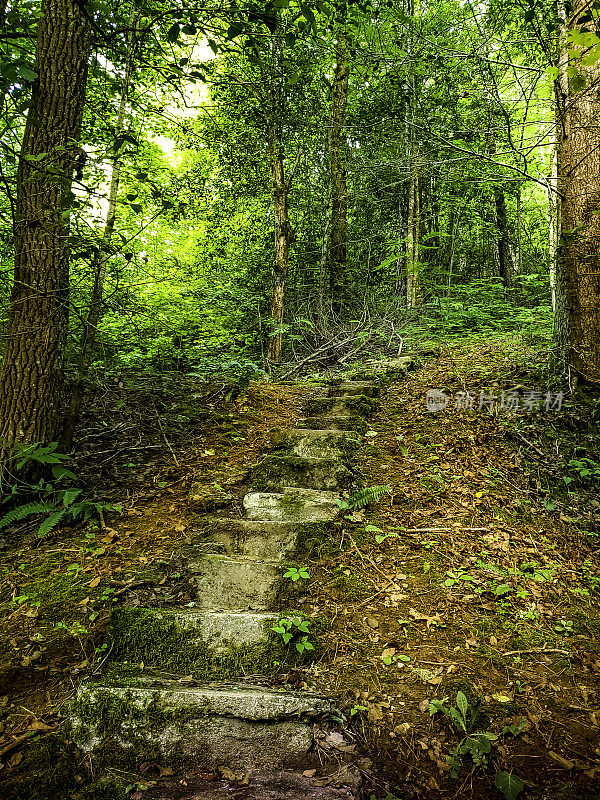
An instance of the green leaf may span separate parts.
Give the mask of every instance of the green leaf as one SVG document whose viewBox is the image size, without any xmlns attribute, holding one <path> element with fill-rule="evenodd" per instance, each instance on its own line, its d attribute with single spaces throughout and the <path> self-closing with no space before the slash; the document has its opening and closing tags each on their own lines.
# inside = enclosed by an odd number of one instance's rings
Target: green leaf
<svg viewBox="0 0 600 800">
<path fill-rule="evenodd" d="M 463 692 L 459 691 L 457 694 L 456 700 L 457 706 L 460 711 L 465 719 L 467 714 L 468 708 L 469 706 L 467 698 Z"/>
<path fill-rule="evenodd" d="M 37 534 L 37 538 L 42 538 L 48 534 L 58 523 L 64 516 L 67 510 L 63 509 L 63 510 L 58 511 L 46 518 L 42 523 L 38 529 Z"/>
<path fill-rule="evenodd" d="M 506 595 L 512 591 L 512 587 L 507 584 L 501 584 L 492 590 L 495 595 L 499 597 Z"/>
<path fill-rule="evenodd" d="M 179 23 L 175 22 L 171 27 L 167 33 L 167 40 L 170 42 L 175 43 L 179 36 L 181 29 Z"/>
<path fill-rule="evenodd" d="M 504 772 L 498 772 L 495 777 L 495 785 L 504 796 L 509 800 L 516 800 L 525 787 L 523 781 L 515 775 Z"/>
</svg>

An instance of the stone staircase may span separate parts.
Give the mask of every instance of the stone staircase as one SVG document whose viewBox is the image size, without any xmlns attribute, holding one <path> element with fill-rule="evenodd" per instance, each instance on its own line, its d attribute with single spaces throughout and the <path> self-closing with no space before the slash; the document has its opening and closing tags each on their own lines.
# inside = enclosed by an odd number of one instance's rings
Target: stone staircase
<svg viewBox="0 0 600 800">
<path fill-rule="evenodd" d="M 315 725 L 324 724 L 335 709 L 332 699 L 307 692 L 277 690 L 261 674 L 261 664 L 272 664 L 280 646 L 270 628 L 295 605 L 283 573 L 307 541 L 322 538 L 324 526 L 330 525 L 340 512 L 336 501 L 353 483 L 352 459 L 360 447 L 367 417 L 377 405 L 378 375 L 405 373 L 412 362 L 405 357 L 384 368 L 374 364 L 371 379 L 340 382 L 320 391 L 323 396 L 311 399 L 297 428 L 272 432 L 272 449 L 251 471 L 253 489 L 243 497 L 243 519 L 205 514 L 198 521 L 199 532 L 176 555 L 195 582 L 197 596 L 192 608 L 120 608 L 112 613 L 112 657 L 103 675 L 80 686 L 69 716 L 70 736 L 96 766 L 156 761 L 190 770 L 220 766 L 255 773 L 262 788 L 256 797 L 317 798 L 348 797 L 348 790 L 312 786 L 300 773 L 315 762 L 311 751 Z M 195 798 L 222 797 L 215 785 L 188 795 Z"/>
</svg>

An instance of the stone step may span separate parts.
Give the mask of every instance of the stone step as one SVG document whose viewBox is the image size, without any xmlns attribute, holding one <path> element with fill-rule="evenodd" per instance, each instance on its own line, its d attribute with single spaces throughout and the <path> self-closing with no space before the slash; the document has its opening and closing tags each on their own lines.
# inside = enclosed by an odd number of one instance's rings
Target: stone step
<svg viewBox="0 0 600 800">
<path fill-rule="evenodd" d="M 168 668 L 153 658 L 152 651 L 163 654 L 171 650 L 180 651 L 179 655 L 183 658 L 183 650 L 187 659 L 200 658 L 208 654 L 224 654 L 232 650 L 250 650 L 266 644 L 273 638 L 271 627 L 280 619 L 281 613 L 256 611 L 200 611 L 195 608 L 175 608 L 126 607 L 113 610 L 111 617 L 111 632 L 114 658 L 126 660 L 131 663 L 142 663 L 162 669 Z"/>
<path fill-rule="evenodd" d="M 320 416 L 322 415 L 344 417 L 342 416 L 357 416 L 368 417 L 378 410 L 379 406 L 379 401 L 373 398 L 362 395 L 350 395 L 352 396 L 317 398 L 308 401 L 305 408 L 307 416 Z"/>
<path fill-rule="evenodd" d="M 416 366 L 416 359 L 410 355 L 393 359 L 373 360 L 366 362 L 366 367 L 375 374 L 398 375 L 403 375 Z"/>
<path fill-rule="evenodd" d="M 332 415 L 324 415 L 301 418 L 297 420 L 296 427 L 305 429 L 339 431 L 351 431 L 359 435 L 363 435 L 367 428 L 367 424 L 362 417 L 348 413 L 349 414 L 336 416 Z"/>
<path fill-rule="evenodd" d="M 198 533 L 192 535 L 189 546 L 179 552 L 186 562 L 193 553 L 195 557 L 202 553 L 219 553 L 230 556 L 242 556 L 274 562 L 287 561 L 305 540 L 314 538 L 322 535 L 322 523 L 280 521 L 279 520 L 261 521 L 246 519 L 211 517 L 197 518 Z"/>
<path fill-rule="evenodd" d="M 197 595 L 195 602 L 199 610 L 266 610 L 273 605 L 281 584 L 282 567 L 279 563 L 242 557 L 232 558 L 220 555 L 205 555 L 192 553 L 187 560 L 187 567 L 195 576 Z"/>
<path fill-rule="evenodd" d="M 252 484 L 254 488 L 264 491 L 275 491 L 290 487 L 341 491 L 349 487 L 354 477 L 352 472 L 339 460 L 319 458 L 308 458 L 286 453 L 272 453 L 265 456 L 251 471 Z"/>
<path fill-rule="evenodd" d="M 358 395 L 362 395 L 370 397 L 376 397 L 379 393 L 379 387 L 373 381 L 364 381 L 350 380 L 334 384 L 330 387 L 329 396 L 334 397 Z"/>
<path fill-rule="evenodd" d="M 268 436 L 273 447 L 291 450 L 294 455 L 306 458 L 316 458 L 334 460 L 350 460 L 354 455 L 360 446 L 361 442 L 357 435 L 352 432 L 344 431 L 305 429 L 295 428 L 297 429 L 273 429 Z"/>
<path fill-rule="evenodd" d="M 253 520 L 272 520 L 287 521 L 299 523 L 314 522 L 326 522 L 335 519 L 339 513 L 339 507 L 335 501 L 340 497 L 335 493 L 290 487 L 286 487 L 282 492 L 273 493 L 259 492 L 251 492 L 244 497 L 243 504 L 247 519 Z"/>
<path fill-rule="evenodd" d="M 333 703 L 327 698 L 307 693 L 277 692 L 260 686 L 234 685 L 187 686 L 180 681 L 157 678 L 151 675 L 138 682 L 137 686 L 85 684 L 81 686 L 70 710 L 70 737 L 86 752 L 94 756 L 101 764 L 103 751 L 109 753 L 114 765 L 115 753 L 134 754 L 138 761 L 159 759 L 179 766 L 192 765 L 196 767 L 228 764 L 242 767 L 285 766 L 303 761 L 313 742 L 313 721 L 333 712 Z"/>
</svg>

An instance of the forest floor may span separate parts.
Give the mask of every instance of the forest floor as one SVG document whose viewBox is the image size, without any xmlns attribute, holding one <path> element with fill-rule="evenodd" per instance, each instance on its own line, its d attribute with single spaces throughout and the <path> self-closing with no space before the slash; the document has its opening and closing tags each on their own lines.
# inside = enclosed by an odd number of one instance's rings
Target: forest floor
<svg viewBox="0 0 600 800">
<path fill-rule="evenodd" d="M 526 784 L 526 797 L 596 798 L 600 780 L 600 537 L 597 490 L 599 475 L 598 405 L 557 385 L 544 366 L 544 358 L 515 339 L 444 347 L 412 373 L 383 392 L 381 410 L 372 419 L 358 463 L 368 485 L 389 485 L 392 491 L 362 511 L 349 513 L 307 564 L 310 579 L 299 599 L 304 615 L 327 621 L 318 636 L 317 660 L 282 674 L 274 663 L 273 682 L 332 693 L 346 718 L 340 727 L 364 777 L 364 798 L 502 798 L 493 785 L 495 771 L 511 772 Z M 194 530 L 194 516 L 215 502 L 237 507 L 246 489 L 247 471 L 268 447 L 270 429 L 291 424 L 315 389 L 307 385 L 255 383 L 242 393 L 178 379 L 161 390 L 141 385 L 112 387 L 90 407 L 80 438 L 78 475 L 104 500 L 124 506 L 121 514 L 107 514 L 105 526 L 63 530 L 38 543 L 31 529 L 5 534 L 0 572 L 0 755 L 1 798 L 84 797 L 82 769 L 56 738 L 62 706 L 82 679 L 102 663 L 109 609 L 120 602 L 184 605 L 193 595 L 193 588 L 170 556 Z M 566 391 L 562 409 L 511 412 L 477 408 L 480 393 Z M 475 396 L 475 409 L 426 410 L 425 394 L 437 388 L 453 398 L 466 390 Z M 457 731 L 463 696 L 469 738 Z M 496 735 L 487 754 L 479 732 Z M 570 793 L 542 794 L 549 787 L 570 787 Z M 126 778 L 134 786 L 144 775 Z"/>
</svg>

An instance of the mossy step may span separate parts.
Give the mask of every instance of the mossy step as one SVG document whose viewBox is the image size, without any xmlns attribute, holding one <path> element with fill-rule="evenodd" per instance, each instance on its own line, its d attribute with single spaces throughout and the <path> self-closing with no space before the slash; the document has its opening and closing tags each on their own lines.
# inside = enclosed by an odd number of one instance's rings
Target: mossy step
<svg viewBox="0 0 600 800">
<path fill-rule="evenodd" d="M 185 646 L 186 650 L 200 649 L 204 652 L 223 653 L 232 648 L 253 648 L 266 643 L 273 636 L 270 629 L 280 618 L 280 613 L 257 611 L 199 611 L 194 608 L 181 608 L 173 609 L 137 607 L 114 609 L 111 618 L 111 633 L 113 641 L 113 652 L 129 661 L 140 661 L 164 669 L 158 662 L 148 660 L 152 655 L 152 639 L 159 636 L 163 641 L 154 643 L 158 649 L 164 649 L 164 639 L 169 639 L 175 649 Z"/>
<path fill-rule="evenodd" d="M 324 430 L 337 431 L 352 431 L 361 436 L 366 430 L 367 426 L 363 417 L 347 413 L 339 416 L 329 415 L 324 415 L 301 418 L 297 420 L 296 427 L 302 429 Z"/>
<path fill-rule="evenodd" d="M 242 610 L 246 609 L 265 610 L 273 605 L 281 584 L 282 568 L 280 564 L 268 561 L 242 557 L 234 558 L 218 555 L 199 555 L 192 553 L 187 560 L 187 569 L 194 573 L 197 592 L 196 605 L 201 610 Z"/>
<path fill-rule="evenodd" d="M 411 356 L 405 356 L 394 359 L 372 360 L 366 362 L 366 367 L 374 373 L 379 374 L 393 375 L 397 374 L 401 375 L 405 374 L 412 369 L 416 367 L 418 360 Z"/>
<path fill-rule="evenodd" d="M 298 523 L 325 522 L 335 519 L 339 513 L 339 507 L 336 502 L 340 497 L 336 493 L 289 487 L 276 493 L 258 492 L 251 492 L 244 497 L 243 504 L 246 517 L 251 520 L 273 520 L 294 522 Z"/>
<path fill-rule="evenodd" d="M 322 523 L 301 523 L 275 520 L 267 521 L 258 521 L 247 519 L 212 517 L 204 517 L 197 520 L 198 538 L 194 537 L 189 547 L 183 553 L 183 557 L 187 560 L 196 548 L 213 547 L 230 556 L 240 555 L 273 562 L 287 560 L 305 540 L 322 534 Z"/>
<path fill-rule="evenodd" d="M 350 460 L 360 446 L 360 439 L 352 432 L 344 431 L 305 429 L 295 428 L 297 429 L 275 429 L 270 432 L 270 442 L 274 447 L 289 449 L 296 456 L 307 458 L 316 458 L 338 460 Z"/>
<path fill-rule="evenodd" d="M 81 686 L 70 710 L 70 737 L 99 764 L 108 756 L 113 767 L 119 753 L 139 761 L 157 759 L 178 765 L 211 766 L 218 764 L 234 764 L 246 767 L 287 765 L 305 756 L 312 744 L 312 720 L 332 713 L 333 705 L 329 698 L 306 693 L 278 692 L 256 686 L 206 686 L 190 687 L 173 680 L 157 680 L 149 676 L 147 686 L 105 686 L 89 683 Z"/>
<path fill-rule="evenodd" d="M 319 416 L 323 415 L 340 416 L 357 416 L 368 417 L 378 410 L 380 405 L 379 401 L 373 398 L 361 394 L 339 397 L 315 398 L 307 402 L 305 409 L 307 416 Z"/>
<path fill-rule="evenodd" d="M 272 453 L 266 455 L 251 471 L 252 484 L 254 488 L 265 491 L 276 491 L 286 487 L 332 490 L 342 490 L 349 487 L 354 477 L 352 472 L 339 460 L 318 458 L 308 458 L 286 453 Z"/>
<path fill-rule="evenodd" d="M 332 385 L 329 391 L 329 396 L 334 397 L 360 395 L 371 397 L 376 397 L 379 393 L 379 388 L 376 383 L 369 381 L 359 381 L 351 380 Z"/>
</svg>

